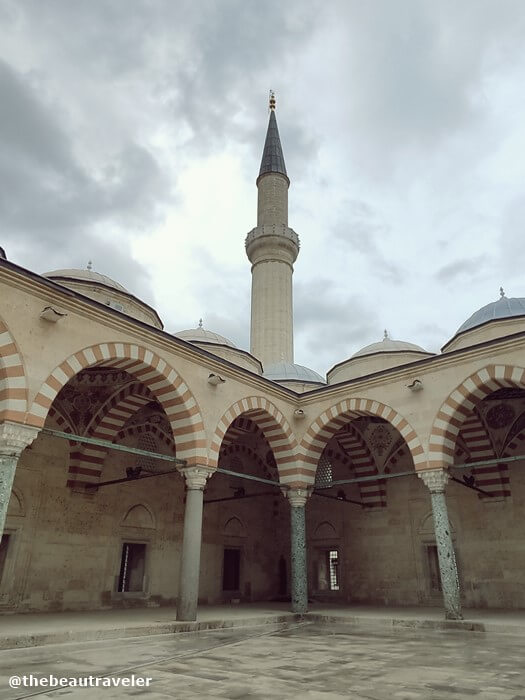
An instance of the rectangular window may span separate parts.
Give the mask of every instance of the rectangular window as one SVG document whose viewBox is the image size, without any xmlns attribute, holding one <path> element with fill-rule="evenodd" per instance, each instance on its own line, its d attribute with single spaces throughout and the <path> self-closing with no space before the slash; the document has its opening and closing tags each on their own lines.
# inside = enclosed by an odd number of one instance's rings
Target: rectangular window
<svg viewBox="0 0 525 700">
<path fill-rule="evenodd" d="M 4 533 L 1 539 L 0 546 L 0 584 L 1 584 L 5 568 L 7 558 L 7 554 L 9 545 L 10 535 Z"/>
<path fill-rule="evenodd" d="M 433 544 L 426 545 L 427 560 L 429 575 L 430 588 L 432 592 L 440 592 L 442 591 L 440 575 L 438 554 L 437 545 Z"/>
<path fill-rule="evenodd" d="M 118 592 L 142 592 L 144 588 L 145 562 L 146 552 L 146 544 L 138 543 L 124 543 L 122 549 L 121 564 L 118 585 Z"/>
<path fill-rule="evenodd" d="M 224 550 L 223 575 L 223 591 L 238 591 L 240 588 L 240 549 L 226 548 Z"/>
<path fill-rule="evenodd" d="M 338 569 L 339 565 L 338 552 L 337 550 L 331 550 L 327 553 L 328 557 L 329 579 L 330 590 L 335 591 L 339 591 L 339 578 Z"/>
</svg>

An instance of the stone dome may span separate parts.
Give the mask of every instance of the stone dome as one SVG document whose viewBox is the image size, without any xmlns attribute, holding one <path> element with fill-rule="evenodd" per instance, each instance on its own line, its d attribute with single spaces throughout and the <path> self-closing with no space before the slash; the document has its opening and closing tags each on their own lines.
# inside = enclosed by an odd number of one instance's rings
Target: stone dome
<svg viewBox="0 0 525 700">
<path fill-rule="evenodd" d="M 43 273 L 44 277 L 54 280 L 70 280 L 98 284 L 129 294 L 130 293 L 124 286 L 107 276 L 89 269 L 60 269 L 54 271 Z"/>
<path fill-rule="evenodd" d="M 520 316 L 525 316 L 525 298 L 507 298 L 502 292 L 499 299 L 484 306 L 471 315 L 457 330 L 456 335 L 491 321 Z"/>
<path fill-rule="evenodd" d="M 311 383 L 324 384 L 326 383 L 323 377 L 313 370 L 307 367 L 301 365 L 283 362 L 280 362 L 268 365 L 264 368 L 263 376 L 273 381 L 296 381 L 306 383 Z"/>
<path fill-rule="evenodd" d="M 385 335 L 382 341 L 376 342 L 368 345 L 359 350 L 351 356 L 351 359 L 379 353 L 402 352 L 419 352 L 429 354 L 426 350 L 415 344 L 404 341 L 394 340 Z"/>
<path fill-rule="evenodd" d="M 236 347 L 234 343 L 222 335 L 206 329 L 201 324 L 196 328 L 179 331 L 173 334 L 175 336 L 191 343 L 206 343 L 218 345 L 225 345 L 234 348 Z"/>
</svg>

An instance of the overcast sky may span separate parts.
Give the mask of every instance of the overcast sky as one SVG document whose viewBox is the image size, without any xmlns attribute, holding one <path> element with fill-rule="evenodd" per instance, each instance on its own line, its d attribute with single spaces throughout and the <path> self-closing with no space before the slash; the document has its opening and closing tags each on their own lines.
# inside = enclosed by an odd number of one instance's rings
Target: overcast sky
<svg viewBox="0 0 525 700">
<path fill-rule="evenodd" d="M 169 332 L 195 327 L 202 316 L 205 327 L 228 336 L 242 348 L 249 348 L 250 265 L 244 251 L 244 236 L 256 223 L 256 180 L 267 125 L 269 88 L 277 93 L 277 117 L 291 186 L 289 224 L 300 235 L 301 247 L 294 274 L 295 361 L 323 373 L 364 345 L 381 339 L 385 327 L 395 339 L 408 340 L 436 352 L 475 309 L 497 299 L 500 284 L 509 296 L 525 297 L 525 3 L 520 0 L 397 0 L 90 0 L 0 0 L 0 241 L 12 261 L 37 272 L 92 263 L 95 270 L 113 277 L 157 309 Z"/>
</svg>

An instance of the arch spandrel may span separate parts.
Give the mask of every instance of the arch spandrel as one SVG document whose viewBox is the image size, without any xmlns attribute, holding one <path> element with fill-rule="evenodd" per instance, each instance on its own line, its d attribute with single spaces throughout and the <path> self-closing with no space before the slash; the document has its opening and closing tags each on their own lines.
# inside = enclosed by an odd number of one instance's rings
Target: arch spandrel
<svg viewBox="0 0 525 700">
<path fill-rule="evenodd" d="M 325 447 L 336 432 L 354 418 L 367 415 L 380 417 L 394 426 L 405 440 L 413 460 L 416 470 L 425 468 L 427 462 L 424 448 L 418 435 L 406 419 L 391 407 L 375 400 L 354 398 L 344 400 L 327 409 L 316 418 L 312 422 L 306 431 L 299 447 L 300 463 L 300 473 L 308 486 L 313 484 L 319 459 Z"/>
<path fill-rule="evenodd" d="M 452 391 L 442 404 L 437 413 L 432 426 L 429 443 L 429 460 L 428 464 L 430 468 L 437 468 L 453 464 L 455 447 L 460 428 L 476 406 L 485 398 L 498 389 L 515 387 L 525 389 L 525 368 L 513 365 L 495 364 L 490 364 L 470 375 Z"/>
<path fill-rule="evenodd" d="M 190 389 L 174 369 L 163 359 L 150 350 L 134 344 L 133 343 L 104 343 L 88 347 L 73 354 L 56 367 L 41 386 L 25 418 L 26 423 L 35 427 L 42 427 L 51 406 L 58 393 L 70 379 L 83 369 L 99 366 L 116 368 L 126 371 L 147 387 L 163 408 L 171 427 L 177 448 L 177 454 L 180 459 L 186 459 L 189 464 L 207 464 L 206 438 L 201 411 Z"/>
</svg>

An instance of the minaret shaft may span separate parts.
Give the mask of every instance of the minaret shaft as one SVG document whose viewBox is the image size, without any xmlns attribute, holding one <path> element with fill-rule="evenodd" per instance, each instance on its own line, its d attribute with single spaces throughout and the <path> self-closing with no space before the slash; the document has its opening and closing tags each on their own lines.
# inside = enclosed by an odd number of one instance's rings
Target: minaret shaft
<svg viewBox="0 0 525 700">
<path fill-rule="evenodd" d="M 293 363 L 293 297 L 292 284 L 293 266 L 299 251 L 299 240 L 297 234 L 288 227 L 288 196 L 289 180 L 287 175 L 273 106 L 270 101 L 270 117 L 259 177 L 257 181 L 258 193 L 257 226 L 246 237 L 246 252 L 252 264 L 251 326 L 250 352 L 262 361 L 264 367 L 280 362 Z"/>
</svg>

